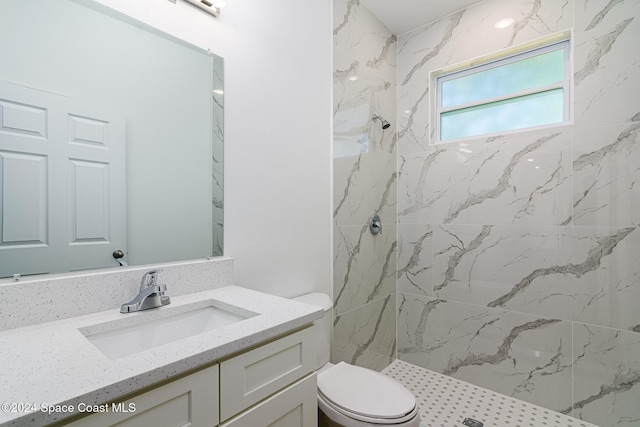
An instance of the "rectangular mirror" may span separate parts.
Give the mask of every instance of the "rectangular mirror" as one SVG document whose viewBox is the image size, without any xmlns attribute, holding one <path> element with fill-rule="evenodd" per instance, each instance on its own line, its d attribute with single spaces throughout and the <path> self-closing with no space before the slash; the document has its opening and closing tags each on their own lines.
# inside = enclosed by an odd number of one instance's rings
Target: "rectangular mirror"
<svg viewBox="0 0 640 427">
<path fill-rule="evenodd" d="M 0 269 L 0 277 L 63 272 L 101 268 L 196 259 L 222 255 L 223 207 L 223 59 L 89 0 L 22 0 L 0 2 Z"/>
</svg>

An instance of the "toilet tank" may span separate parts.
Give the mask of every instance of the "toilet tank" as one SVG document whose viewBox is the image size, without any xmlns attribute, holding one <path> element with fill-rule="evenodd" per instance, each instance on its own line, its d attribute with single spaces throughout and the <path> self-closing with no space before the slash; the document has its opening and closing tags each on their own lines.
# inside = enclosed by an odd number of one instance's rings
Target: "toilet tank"
<svg viewBox="0 0 640 427">
<path fill-rule="evenodd" d="M 331 351 L 332 314 L 332 300 L 327 294 L 321 293 L 310 293 L 292 299 L 292 300 L 315 306 L 320 307 L 324 310 L 324 316 L 314 322 L 316 338 L 317 365 L 315 369 L 319 369 L 330 361 Z"/>
</svg>

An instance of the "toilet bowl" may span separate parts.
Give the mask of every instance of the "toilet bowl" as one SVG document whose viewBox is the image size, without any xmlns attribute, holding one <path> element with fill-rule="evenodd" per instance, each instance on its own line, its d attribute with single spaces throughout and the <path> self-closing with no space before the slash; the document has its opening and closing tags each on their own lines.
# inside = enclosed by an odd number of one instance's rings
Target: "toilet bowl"
<svg viewBox="0 0 640 427">
<path fill-rule="evenodd" d="M 342 362 L 335 365 L 329 363 L 332 319 L 331 313 L 332 303 L 328 295 L 315 293 L 294 298 L 294 300 L 324 308 L 324 317 L 315 322 L 318 358 L 317 364 L 319 427 L 367 427 L 374 426 L 419 427 L 420 419 L 415 398 L 407 389 L 394 379 L 375 371 Z"/>
</svg>

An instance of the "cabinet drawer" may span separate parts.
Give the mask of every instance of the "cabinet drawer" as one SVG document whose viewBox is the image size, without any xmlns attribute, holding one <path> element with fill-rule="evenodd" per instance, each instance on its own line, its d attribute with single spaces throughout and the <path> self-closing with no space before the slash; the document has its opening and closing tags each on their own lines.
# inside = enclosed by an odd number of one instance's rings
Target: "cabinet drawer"
<svg viewBox="0 0 640 427">
<path fill-rule="evenodd" d="M 313 374 L 289 387 L 225 423 L 220 427 L 254 427 L 258 426 L 271 427 L 316 427 L 318 418 L 317 413 L 317 392 L 316 373 Z"/>
<path fill-rule="evenodd" d="M 313 331 L 311 327 L 277 340 L 227 360 L 220 364 L 220 386 L 222 391 L 220 402 L 220 420 L 224 421 L 301 378 L 314 370 L 316 362 L 315 341 Z"/>
<path fill-rule="evenodd" d="M 211 427 L 217 425 L 219 413 L 218 408 L 218 379 L 219 365 L 215 365 L 123 401 L 107 404 L 109 412 L 96 413 L 70 424 L 74 427 L 82 427 L 111 426 L 116 424 L 120 427 L 131 426 L 172 426 Z"/>
</svg>

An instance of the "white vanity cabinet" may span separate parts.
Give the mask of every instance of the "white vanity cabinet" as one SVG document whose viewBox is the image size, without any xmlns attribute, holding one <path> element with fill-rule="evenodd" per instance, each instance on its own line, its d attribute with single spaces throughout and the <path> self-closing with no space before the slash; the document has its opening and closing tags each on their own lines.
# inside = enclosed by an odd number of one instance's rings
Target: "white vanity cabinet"
<svg viewBox="0 0 640 427">
<path fill-rule="evenodd" d="M 105 426 L 173 426 L 214 427 L 219 425 L 225 427 L 317 427 L 316 376 L 314 370 L 316 361 L 315 340 L 311 326 L 220 361 L 216 364 L 119 402 L 108 404 L 109 412 L 97 413 L 71 423 L 73 427 Z M 116 411 L 111 408 L 136 409 L 130 412 Z"/>
<path fill-rule="evenodd" d="M 68 425 L 75 427 L 89 427 L 118 425 L 119 427 L 148 426 L 160 427 L 191 426 L 202 426 L 215 427 L 218 423 L 219 415 L 219 365 L 216 364 L 193 374 L 175 380 L 126 400 L 100 405 L 97 409 L 107 408 L 105 412 L 98 412 Z"/>
</svg>

